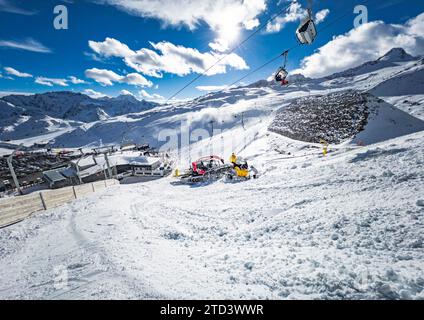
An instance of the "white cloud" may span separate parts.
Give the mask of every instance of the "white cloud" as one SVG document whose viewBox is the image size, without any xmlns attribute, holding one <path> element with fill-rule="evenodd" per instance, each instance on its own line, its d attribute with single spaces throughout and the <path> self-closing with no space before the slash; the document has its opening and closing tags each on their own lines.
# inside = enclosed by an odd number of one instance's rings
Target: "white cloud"
<svg viewBox="0 0 424 320">
<path fill-rule="evenodd" d="M 150 94 L 145 91 L 146 90 L 141 90 L 139 93 L 140 98 L 147 100 L 156 101 L 162 101 L 166 99 L 162 96 L 158 94 Z"/>
<path fill-rule="evenodd" d="M 35 83 L 51 87 L 55 85 L 59 86 L 63 86 L 65 87 L 69 86 L 66 79 L 55 78 L 37 77 L 36 78 Z"/>
<path fill-rule="evenodd" d="M 266 0 L 203 0 L 199 1 L 187 0 L 170 1 L 166 0 L 101 0 L 102 3 L 113 5 L 134 15 L 159 19 L 166 25 L 179 26 L 183 25 L 192 30 L 196 29 L 202 22 L 206 23 L 212 30 L 217 31 L 231 18 L 233 25 L 238 25 L 249 30 L 255 27 L 259 24 L 258 17 L 266 8 Z"/>
<path fill-rule="evenodd" d="M 126 83 L 132 85 L 144 87 L 150 87 L 154 84 L 148 80 L 141 75 L 137 73 L 131 73 L 124 76 L 119 75 L 111 70 L 93 68 L 85 71 L 86 77 L 92 79 L 97 82 L 104 86 L 112 86 L 114 82 L 121 83 Z"/>
<path fill-rule="evenodd" d="M 69 76 L 68 79 L 54 78 L 40 77 L 36 77 L 35 83 L 48 86 L 58 85 L 61 86 L 69 86 L 68 82 L 72 83 L 73 84 L 86 84 L 87 82 L 78 78 L 74 76 Z M 4 71 L 5 70 L 7 74 L 17 77 L 22 78 L 31 78 L 35 77 L 32 74 L 21 72 L 11 67 L 4 67 Z M 14 78 L 2 76 L 1 75 L 0 73 L 0 78 L 3 77 L 7 79 L 12 79 Z"/>
<path fill-rule="evenodd" d="M 105 63 L 107 62 L 106 59 L 99 57 L 97 54 L 89 52 L 83 52 L 84 56 L 85 56 L 89 59 L 97 62 Z"/>
<path fill-rule="evenodd" d="M 124 44 L 115 39 L 107 38 L 102 42 L 89 41 L 89 45 L 91 49 L 101 56 L 122 58 L 126 65 L 145 75 L 155 77 L 162 77 L 163 72 L 184 76 L 193 73 L 202 73 L 212 65 L 224 55 L 214 52 L 210 52 L 202 53 L 195 49 L 173 44 L 165 41 L 157 43 L 150 43 L 154 50 L 143 48 L 137 51 L 133 51 Z M 233 53 L 226 57 L 212 69 L 207 72 L 207 75 L 212 75 L 226 73 L 228 67 L 240 70 L 249 69 L 246 63 L 241 57 Z"/>
<path fill-rule="evenodd" d="M 70 76 L 67 78 L 71 79 L 69 81 L 73 84 L 87 84 L 87 82 L 74 76 Z"/>
<path fill-rule="evenodd" d="M 200 91 L 205 91 L 209 92 L 214 91 L 218 91 L 226 89 L 229 86 L 223 85 L 221 86 L 197 86 L 196 89 Z"/>
<path fill-rule="evenodd" d="M 32 95 L 35 93 L 23 92 L 6 91 L 0 91 L 0 98 L 5 97 L 3 96 L 14 95 L 22 95 L 29 96 L 27 95 Z"/>
<path fill-rule="evenodd" d="M 0 79 L 14 80 L 15 79 L 9 76 L 7 76 L 3 75 L 0 71 Z"/>
<path fill-rule="evenodd" d="M 229 50 L 230 49 L 230 45 L 229 42 L 224 39 L 220 38 L 218 38 L 213 42 L 209 43 L 209 47 L 218 52 L 225 52 Z"/>
<path fill-rule="evenodd" d="M 302 8 L 301 4 L 295 1 L 292 1 L 292 2 L 288 8 L 285 15 L 281 16 L 279 16 L 272 21 L 271 21 L 267 24 L 266 31 L 269 33 L 273 33 L 278 32 L 284 28 L 287 23 L 299 21 L 304 18 L 307 14 L 307 11 L 303 8 Z"/>
<path fill-rule="evenodd" d="M 345 34 L 335 37 L 329 42 L 323 46 L 315 53 L 307 57 L 302 60 L 300 69 L 294 71 L 291 73 L 301 73 L 306 76 L 311 77 L 319 77 L 324 76 L 347 69 L 378 58 L 394 47 L 402 47 L 409 53 L 413 55 L 420 55 L 424 54 L 424 13 L 423 13 L 402 25 L 396 24 L 387 24 L 382 21 L 378 21 L 370 22 L 352 30 Z"/>
<path fill-rule="evenodd" d="M 300 21 L 305 18 L 308 14 L 307 10 L 297 1 L 293 0 L 287 9 L 285 15 L 279 16 L 272 21 L 267 24 L 266 31 L 269 33 L 275 33 L 280 31 L 289 23 Z M 316 13 L 314 19 L 314 23 L 318 24 L 324 21 L 330 12 L 330 9 L 323 9 Z"/>
<path fill-rule="evenodd" d="M 60 86 L 66 87 L 69 86 L 69 83 L 76 84 L 87 84 L 87 82 L 78 78 L 73 76 L 69 76 L 67 79 L 63 78 L 51 78 L 45 77 L 39 76 L 41 77 L 36 77 L 35 82 L 35 83 L 51 87 L 55 85 Z"/>
<path fill-rule="evenodd" d="M 123 82 L 132 85 L 144 87 L 152 87 L 153 85 L 153 83 L 141 75 L 137 73 L 130 73 L 123 77 L 123 79 L 119 82 Z"/>
<path fill-rule="evenodd" d="M 129 95 L 134 96 L 134 94 L 133 93 L 129 91 L 124 89 L 125 90 L 121 90 L 120 93 L 120 95 Z"/>
<path fill-rule="evenodd" d="M 416 17 L 408 21 L 406 25 L 407 25 L 409 33 L 412 35 L 419 36 L 422 38 L 424 35 L 424 12 Z"/>
<path fill-rule="evenodd" d="M 89 69 L 85 71 L 85 75 L 86 77 L 94 80 L 104 86 L 112 86 L 114 81 L 115 82 L 119 82 L 122 77 L 114 72 L 109 70 L 93 68 L 94 69 Z"/>
<path fill-rule="evenodd" d="M 39 42 L 33 39 L 29 38 L 21 41 L 9 40 L 0 40 L 0 47 L 22 50 L 40 53 L 49 53 L 52 51 L 51 50 L 43 45 Z"/>
<path fill-rule="evenodd" d="M 6 0 L 0 0 L 0 12 L 4 12 L 17 14 L 26 15 L 34 15 L 36 12 L 24 9 L 17 6 L 13 4 Z"/>
<path fill-rule="evenodd" d="M 100 54 L 105 57 L 119 57 L 123 58 L 129 56 L 133 54 L 133 51 L 126 45 L 115 39 L 111 38 L 106 38 L 105 41 L 101 42 L 89 41 L 89 47 L 95 52 Z"/>
<path fill-rule="evenodd" d="M 98 0 L 98 2 L 115 6 L 134 15 L 158 19 L 163 22 L 164 26 L 175 26 L 173 27 L 185 26 L 194 31 L 200 24 L 205 24 L 216 33 L 216 39 L 208 45 L 217 52 L 224 52 L 230 49 L 239 35 L 241 30 L 252 30 L 260 25 L 259 16 L 267 9 L 266 0 L 203 0 L 199 1 L 187 0 L 172 1 L 166 0 Z M 125 51 L 129 48 L 125 46 L 114 46 L 118 51 Z M 158 74 L 153 72 L 151 76 L 158 76 Z"/>
<path fill-rule="evenodd" d="M 83 91 L 82 92 L 82 93 L 92 98 L 97 99 L 106 97 L 108 96 L 104 94 L 91 89 L 87 89 Z"/>
<path fill-rule="evenodd" d="M 28 73 L 24 73 L 17 70 L 11 67 L 4 67 L 4 71 L 5 70 L 7 74 L 22 78 L 31 78 L 34 76 Z"/>
<path fill-rule="evenodd" d="M 316 13 L 315 18 L 315 23 L 318 24 L 324 21 L 328 15 L 329 15 L 330 11 L 329 9 L 324 9 Z"/>
</svg>

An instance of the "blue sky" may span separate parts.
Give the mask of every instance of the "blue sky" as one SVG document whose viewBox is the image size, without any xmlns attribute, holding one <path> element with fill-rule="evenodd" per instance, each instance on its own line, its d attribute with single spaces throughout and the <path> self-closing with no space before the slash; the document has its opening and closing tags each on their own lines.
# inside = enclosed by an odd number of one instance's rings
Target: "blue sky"
<svg viewBox="0 0 424 320">
<path fill-rule="evenodd" d="M 210 76 L 203 77 L 179 95 L 180 99 L 194 97 L 205 93 L 209 89 L 229 84 L 268 60 L 295 43 L 294 33 L 306 5 L 306 0 L 295 4 L 287 0 L 212 1 L 204 0 L 193 6 L 188 0 L 171 1 L 157 0 L 145 6 L 144 0 L 134 5 L 134 1 L 118 0 L 84 0 L 64 1 L 52 0 L 22 1 L 0 0 L 0 92 L 42 92 L 58 90 L 67 90 L 115 96 L 125 89 L 140 98 L 159 100 L 170 96 L 223 54 L 226 46 L 230 48 L 266 22 L 269 17 L 290 4 L 289 10 L 232 54 L 227 64 L 213 69 Z M 379 56 L 392 46 L 402 46 L 413 54 L 423 54 L 423 43 L 424 1 L 418 0 L 400 1 L 387 1 L 369 0 L 360 2 L 348 0 L 341 1 L 315 0 L 313 6 L 314 13 L 321 12 L 323 21 L 318 24 L 318 29 L 325 27 L 313 45 L 300 47 L 289 54 L 288 70 L 297 70 L 309 76 L 318 76 L 357 64 Z M 68 9 L 69 23 L 68 30 L 56 30 L 53 25 L 53 7 L 63 3 Z M 353 8 L 359 4 L 367 5 L 370 23 L 353 31 Z M 244 80 L 248 83 L 268 77 L 281 63 L 277 62 Z M 333 22 L 348 11 L 351 11 L 344 19 Z M 375 42 L 375 37 L 381 34 L 382 38 Z M 333 40 L 336 35 L 341 35 L 341 39 Z"/>
</svg>

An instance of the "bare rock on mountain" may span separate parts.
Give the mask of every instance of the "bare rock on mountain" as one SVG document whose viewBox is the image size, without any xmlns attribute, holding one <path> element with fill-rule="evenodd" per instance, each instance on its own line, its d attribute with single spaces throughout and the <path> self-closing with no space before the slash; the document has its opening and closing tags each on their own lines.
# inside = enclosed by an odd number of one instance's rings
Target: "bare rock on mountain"
<svg viewBox="0 0 424 320">
<path fill-rule="evenodd" d="M 318 142 L 323 139 L 330 143 L 339 143 L 353 136 L 364 128 L 367 122 L 369 111 L 366 105 L 366 95 L 353 91 L 337 93 L 322 96 L 301 98 L 296 100 L 288 106 L 280 109 L 271 125 L 270 124 L 269 130 L 283 135 L 293 139 L 309 142 Z"/>
</svg>

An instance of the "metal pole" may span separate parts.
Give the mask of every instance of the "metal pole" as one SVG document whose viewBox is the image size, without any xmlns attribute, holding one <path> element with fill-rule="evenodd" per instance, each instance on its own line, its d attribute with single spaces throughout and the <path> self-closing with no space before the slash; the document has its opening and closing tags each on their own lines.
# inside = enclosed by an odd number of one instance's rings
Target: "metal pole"
<svg viewBox="0 0 424 320">
<path fill-rule="evenodd" d="M 109 161 L 107 154 L 108 153 L 104 153 L 104 155 L 107 166 L 109 178 L 111 179 L 113 178 L 111 169 Z"/>
<path fill-rule="evenodd" d="M 212 120 L 210 122 L 212 131 L 211 138 L 214 136 L 214 122 L 216 121 Z"/>
<path fill-rule="evenodd" d="M 81 176 L 80 177 L 79 162 L 84 158 L 81 158 L 77 160 L 76 165 L 77 174 L 79 182 L 79 184 L 83 184 Z"/>
<path fill-rule="evenodd" d="M 107 180 L 108 179 L 106 169 L 104 164 L 102 167 L 103 169 L 105 180 Z"/>
<path fill-rule="evenodd" d="M 19 145 L 7 159 L 7 163 L 13 180 L 16 188 L 17 188 L 19 195 L 23 195 L 23 193 L 13 167 L 13 162 L 12 164 L 13 157 L 19 150 L 23 145 L 22 143 L 21 145 Z"/>
</svg>

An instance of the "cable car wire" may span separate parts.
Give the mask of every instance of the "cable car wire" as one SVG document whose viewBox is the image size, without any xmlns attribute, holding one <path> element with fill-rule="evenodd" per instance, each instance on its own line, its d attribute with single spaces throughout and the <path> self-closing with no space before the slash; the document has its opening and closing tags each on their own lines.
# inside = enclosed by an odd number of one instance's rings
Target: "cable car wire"
<svg viewBox="0 0 424 320">
<path fill-rule="evenodd" d="M 299 43 L 298 44 L 294 46 L 289 49 L 283 51 L 282 53 L 275 57 L 269 60 L 260 66 L 253 70 L 234 82 L 227 86 L 223 89 L 217 92 L 221 92 L 228 89 L 251 75 L 257 72 L 265 67 L 278 59 L 286 53 L 294 50 L 303 44 Z M 347 11 L 342 15 L 325 24 L 324 25 L 323 27 L 318 30 L 320 33 L 331 26 L 332 25 L 341 20 L 350 14 L 351 14 L 351 10 Z M 370 3 L 376 2 L 378 0 L 373 0 L 375 1 L 370 1 Z"/>
<path fill-rule="evenodd" d="M 291 2 L 276 14 L 269 19 L 247 37 L 219 59 L 212 65 L 205 70 L 200 74 L 190 81 L 183 87 L 167 99 L 165 103 L 167 103 L 192 84 L 196 81 L 203 76 L 220 62 L 248 41 L 255 35 L 266 27 L 268 23 L 274 20 L 279 16 L 285 12 L 290 6 Z M 227 86 L 223 89 L 217 92 L 221 92 L 243 80 L 253 74 L 257 72 L 278 59 L 286 53 L 291 51 L 302 45 L 301 43 L 297 43 L 297 44 L 289 49 L 283 51 L 282 53 L 266 62 L 253 70 L 236 81 Z M 337 22 L 341 20 L 353 12 L 350 9 L 335 19 L 327 23 L 320 29 L 317 31 L 321 32 Z M 368 5 L 371 3 L 377 2 L 378 0 L 369 1 Z M 312 3 L 308 1 L 310 8 Z M 367 0 L 364 1 L 367 2 Z"/>
<path fill-rule="evenodd" d="M 186 84 L 186 85 L 179 90 L 166 100 L 166 104 L 167 103 L 192 84 L 200 78 L 207 74 L 208 70 L 209 71 L 219 63 L 247 42 L 254 36 L 261 31 L 267 26 L 269 22 L 271 22 L 286 11 L 291 5 L 291 3 L 290 3 L 281 10 L 270 18 L 258 28 L 242 41 L 235 46 L 228 52 L 226 53 L 213 64 Z"/>
</svg>

